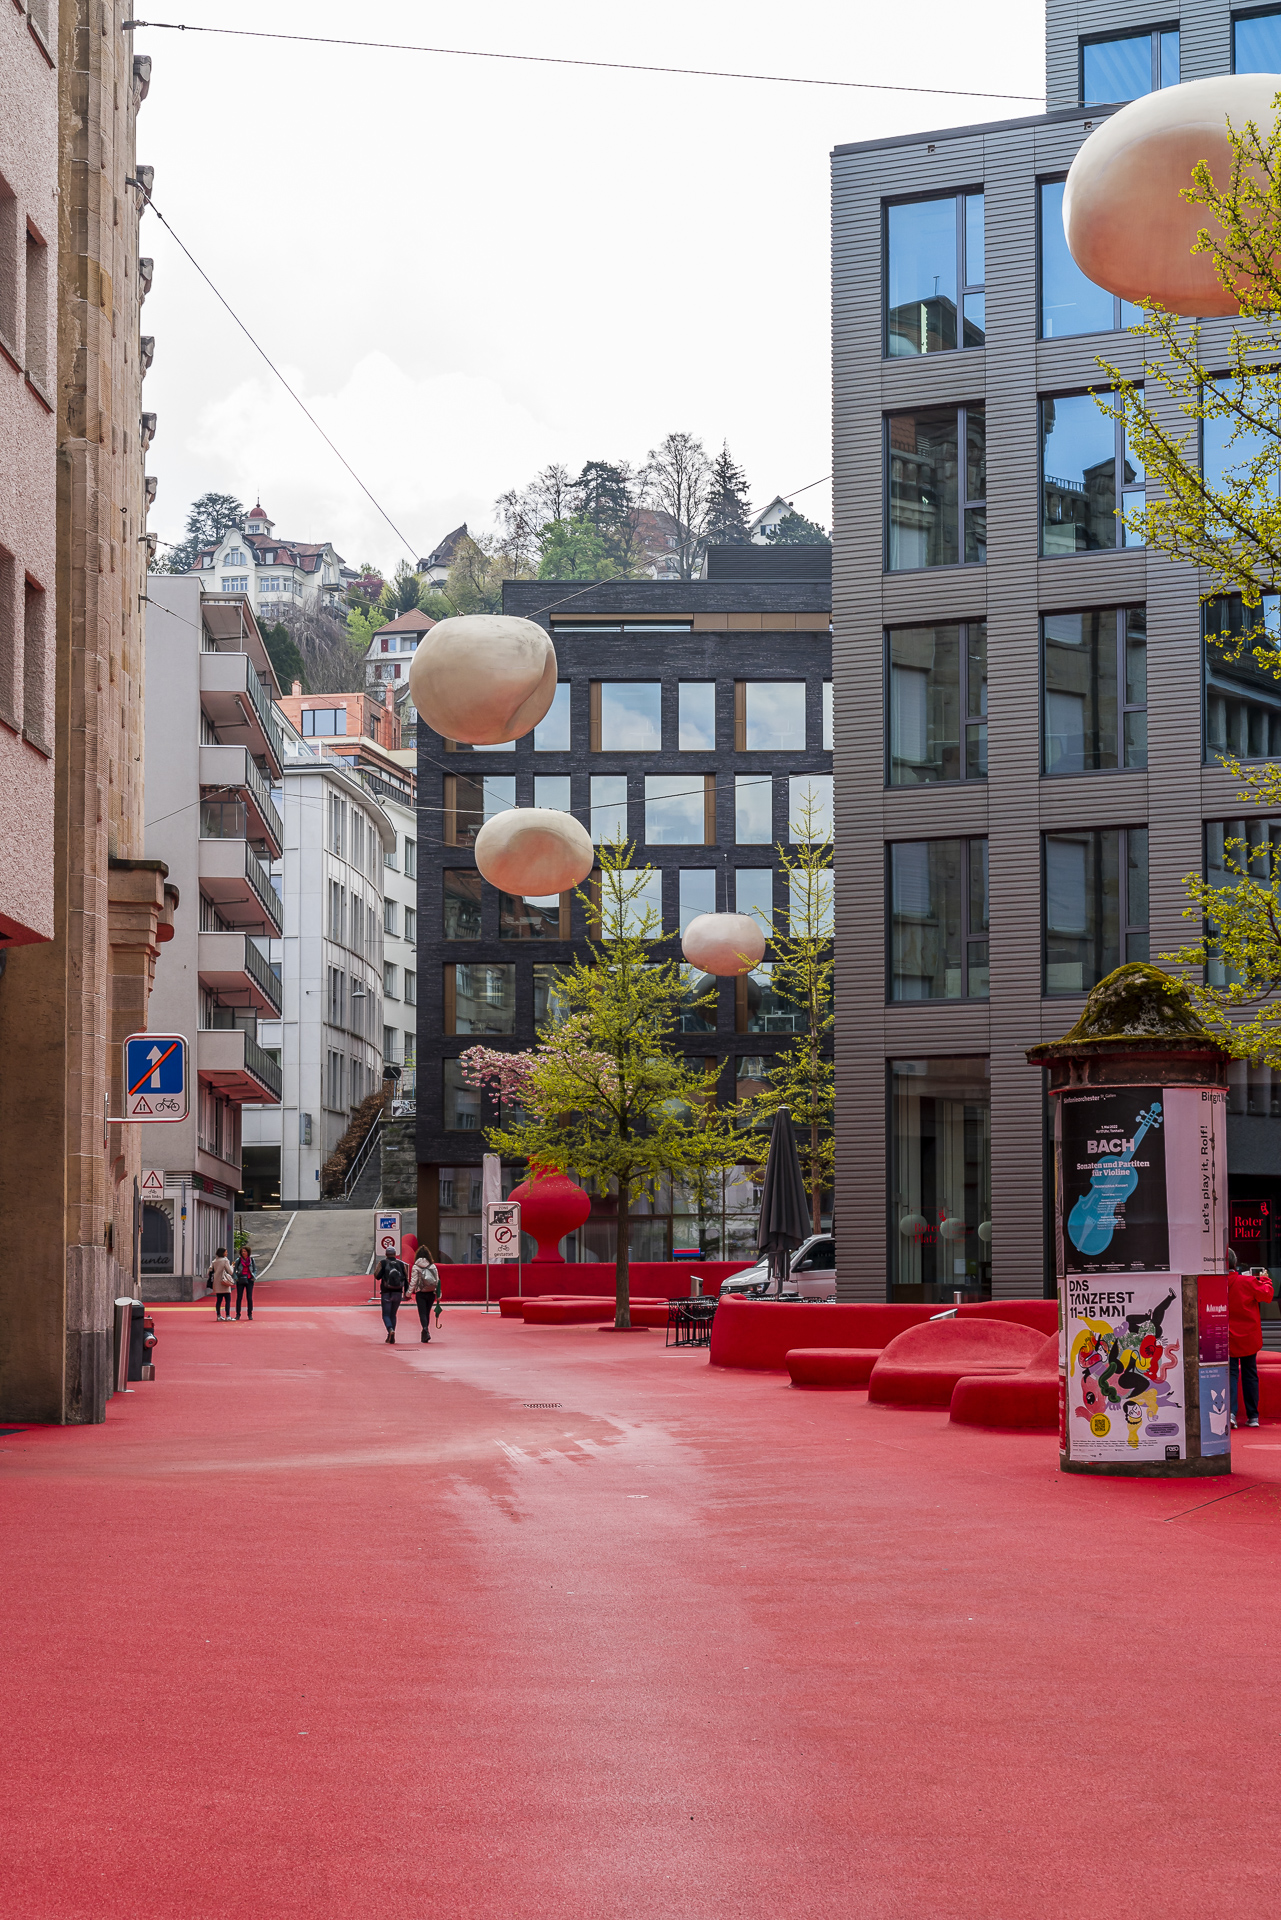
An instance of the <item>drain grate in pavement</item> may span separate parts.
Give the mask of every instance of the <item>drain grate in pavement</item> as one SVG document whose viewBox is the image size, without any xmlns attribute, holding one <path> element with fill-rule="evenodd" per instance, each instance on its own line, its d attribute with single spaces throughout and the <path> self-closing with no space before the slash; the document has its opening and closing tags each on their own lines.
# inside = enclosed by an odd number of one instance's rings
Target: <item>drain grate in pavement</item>
<svg viewBox="0 0 1281 1920">
<path fill-rule="evenodd" d="M 560 1409 L 563 1403 L 522 1403 L 523 1407 L 528 1410 L 553 1410 Z"/>
</svg>

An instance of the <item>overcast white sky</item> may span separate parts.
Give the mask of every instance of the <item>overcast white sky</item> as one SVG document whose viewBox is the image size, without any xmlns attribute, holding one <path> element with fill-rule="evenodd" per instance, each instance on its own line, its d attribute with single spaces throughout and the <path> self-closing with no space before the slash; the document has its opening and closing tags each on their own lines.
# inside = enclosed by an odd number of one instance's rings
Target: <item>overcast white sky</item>
<svg viewBox="0 0 1281 1920">
<path fill-rule="evenodd" d="M 1039 104 L 841 91 L 305 46 L 138 29 L 134 49 L 153 55 L 152 90 L 139 118 L 138 159 L 156 167 L 155 201 L 255 336 L 279 363 L 419 556 L 460 521 L 489 526 L 494 497 L 552 460 L 640 459 L 669 429 L 689 429 L 717 449 L 724 437 L 747 472 L 756 506 L 829 473 L 828 160 L 835 143 L 1035 112 Z M 652 0 L 644 9 L 561 0 L 460 9 L 408 1 L 156 0 L 158 17 L 214 25 L 1041 95 L 1043 14 L 1038 0 L 916 0 L 913 6 L 797 0 Z M 179 538 L 190 500 L 210 488 L 262 500 L 284 537 L 333 540 L 345 558 L 394 568 L 401 546 L 152 217 L 142 243 L 157 265 L 143 325 L 158 341 L 145 399 L 160 418 L 149 467 L 161 484 L 149 525 L 164 539 Z M 830 490 L 825 484 L 796 503 L 830 525 Z"/>
</svg>

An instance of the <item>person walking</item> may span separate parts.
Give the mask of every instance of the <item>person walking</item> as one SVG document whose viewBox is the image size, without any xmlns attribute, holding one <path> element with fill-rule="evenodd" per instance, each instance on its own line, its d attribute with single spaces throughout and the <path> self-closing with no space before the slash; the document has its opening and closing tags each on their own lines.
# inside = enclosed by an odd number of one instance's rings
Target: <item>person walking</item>
<svg viewBox="0 0 1281 1920">
<path fill-rule="evenodd" d="M 236 1299 L 235 1317 L 238 1322 L 241 1318 L 242 1302 L 247 1298 L 247 1319 L 253 1320 L 253 1293 L 256 1276 L 256 1264 L 250 1244 L 246 1240 L 237 1257 L 234 1270 Z"/>
<path fill-rule="evenodd" d="M 386 1344 L 394 1344 L 397 1313 L 409 1286 L 409 1279 L 404 1264 L 397 1256 L 389 1255 L 381 1260 L 377 1269 L 377 1277 L 379 1282 L 382 1319 L 386 1329 Z"/>
<path fill-rule="evenodd" d="M 209 1277 L 215 1297 L 216 1319 L 226 1318 L 229 1322 L 231 1315 L 232 1268 L 225 1247 L 218 1247 L 209 1271 Z"/>
<path fill-rule="evenodd" d="M 410 1288 L 415 1298 L 420 1319 L 422 1343 L 431 1340 L 430 1326 L 431 1313 L 439 1298 L 441 1290 L 441 1280 L 437 1269 L 432 1261 L 429 1249 L 422 1245 L 416 1255 L 411 1276 Z"/>
<path fill-rule="evenodd" d="M 1248 1428 L 1259 1427 L 1259 1385 L 1257 1356 L 1262 1346 L 1260 1304 L 1274 1297 L 1273 1283 L 1264 1268 L 1239 1272 L 1235 1255 L 1229 1249 L 1228 1304 L 1231 1427 L 1237 1428 L 1238 1382 Z"/>
</svg>

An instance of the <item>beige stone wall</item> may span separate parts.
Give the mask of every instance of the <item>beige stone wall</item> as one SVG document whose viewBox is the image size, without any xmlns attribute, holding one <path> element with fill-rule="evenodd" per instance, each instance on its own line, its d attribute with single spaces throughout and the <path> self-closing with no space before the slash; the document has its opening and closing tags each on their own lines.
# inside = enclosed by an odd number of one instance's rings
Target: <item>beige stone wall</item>
<svg viewBox="0 0 1281 1920">
<path fill-rule="evenodd" d="M 61 0 L 58 40 L 59 197 L 56 404 L 56 694 L 53 725 L 56 783 L 54 939 L 51 947 L 16 950 L 0 990 L 0 1057 L 6 1060 L 6 1097 L 0 1109 L 0 1235 L 8 1255 L 0 1270 L 0 1319 L 10 1337 L 0 1355 L 0 1413 L 12 1418 L 90 1420 L 103 1418 L 112 1294 L 129 1277 L 133 1255 L 133 1184 L 142 1162 L 138 1128 L 106 1127 L 110 1098 L 120 1099 L 117 1041 L 144 1024 L 159 925 L 166 916 L 163 869 L 143 860 L 143 620 L 146 544 L 141 420 L 140 309 L 145 277 L 139 263 L 140 190 L 126 183 L 135 173 L 135 120 L 148 68 L 137 71 L 119 0 Z"/>
</svg>

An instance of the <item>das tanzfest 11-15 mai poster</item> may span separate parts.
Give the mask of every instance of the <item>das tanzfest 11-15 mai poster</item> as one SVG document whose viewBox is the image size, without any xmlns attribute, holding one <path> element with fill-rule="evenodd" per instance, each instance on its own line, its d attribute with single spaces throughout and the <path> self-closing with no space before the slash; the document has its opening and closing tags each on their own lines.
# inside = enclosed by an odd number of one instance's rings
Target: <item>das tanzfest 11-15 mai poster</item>
<svg viewBox="0 0 1281 1920">
<path fill-rule="evenodd" d="M 1171 1273 L 1128 1275 L 1115 1281 L 1070 1275 L 1063 1281 L 1066 1397 L 1064 1440 L 1070 1460 L 1130 1463 L 1146 1460 L 1171 1461 L 1186 1458 L 1186 1409 L 1181 1276 Z"/>
</svg>

